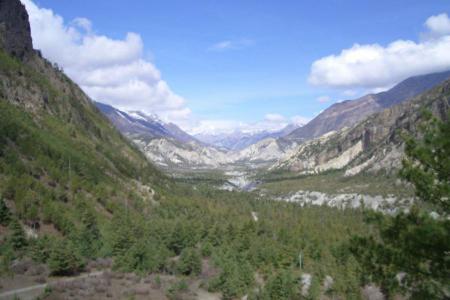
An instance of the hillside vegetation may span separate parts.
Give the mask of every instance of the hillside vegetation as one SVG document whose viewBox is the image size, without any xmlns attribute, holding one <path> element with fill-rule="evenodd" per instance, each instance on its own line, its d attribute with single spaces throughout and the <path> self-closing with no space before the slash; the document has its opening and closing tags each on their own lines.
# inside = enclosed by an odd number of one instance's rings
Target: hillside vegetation
<svg viewBox="0 0 450 300">
<path fill-rule="evenodd" d="M 60 70 L 35 53 L 22 61 L 0 51 L 0 224 L 2 235 L 0 247 L 1 268 L 3 275 L 10 274 L 13 262 L 28 257 L 37 262 L 47 264 L 52 275 L 71 275 L 82 271 L 89 261 L 98 257 L 112 257 L 117 270 L 142 274 L 153 272 L 197 277 L 200 271 L 199 260 L 206 259 L 217 271 L 203 280 L 204 289 L 220 292 L 227 299 L 251 293 L 266 295 L 286 294 L 285 288 L 277 285 L 280 279 L 289 289 L 286 300 L 300 294 L 300 275 L 307 272 L 313 275 L 311 290 L 305 296 L 322 294 L 322 282 L 326 275 L 334 277 L 335 285 L 328 293 L 359 298 L 358 266 L 347 250 L 348 232 L 362 233 L 361 213 L 357 211 L 340 211 L 329 208 L 301 208 L 291 204 L 266 202 L 249 194 L 220 192 L 208 187 L 195 192 L 188 186 L 174 184 L 145 160 L 144 156 L 113 128 L 81 90 Z M 258 222 L 252 216 L 252 212 L 258 215 Z M 323 234 L 323 228 L 333 229 Z"/>
</svg>

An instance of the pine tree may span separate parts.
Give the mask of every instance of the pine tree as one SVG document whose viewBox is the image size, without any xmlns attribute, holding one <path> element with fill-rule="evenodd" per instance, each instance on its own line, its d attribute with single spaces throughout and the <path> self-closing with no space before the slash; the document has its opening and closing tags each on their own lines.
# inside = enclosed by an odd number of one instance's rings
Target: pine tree
<svg viewBox="0 0 450 300">
<path fill-rule="evenodd" d="M 95 215 L 89 210 L 87 206 L 83 206 L 83 209 L 81 219 L 82 223 L 82 227 L 78 235 L 78 239 L 79 241 L 78 245 L 80 249 L 81 254 L 85 257 L 93 258 L 97 255 L 102 245 L 100 231 L 99 231 Z"/>
<path fill-rule="evenodd" d="M 26 236 L 24 231 L 21 225 L 18 220 L 15 218 L 10 222 L 9 229 L 11 230 L 11 234 L 9 238 L 9 241 L 14 250 L 18 250 L 24 248 L 27 244 Z"/>
<path fill-rule="evenodd" d="M 193 248 L 185 248 L 181 253 L 177 268 L 179 272 L 185 275 L 196 275 L 200 274 L 201 270 L 201 258 L 197 250 Z"/>
<path fill-rule="evenodd" d="M 262 299 L 276 299 L 285 300 L 294 299 L 298 292 L 296 289 L 296 283 L 293 277 L 291 272 L 289 270 L 285 270 L 275 275 L 271 278 L 269 280 L 265 287 L 263 292 Z"/>
<path fill-rule="evenodd" d="M 77 272 L 81 268 L 82 264 L 81 258 L 76 255 L 73 247 L 67 241 L 61 240 L 55 243 L 49 257 L 48 263 L 50 270 L 53 275 L 71 275 Z"/>
<path fill-rule="evenodd" d="M 0 198 L 0 224 L 5 226 L 9 224 L 11 217 L 10 212 L 3 199 Z"/>
</svg>

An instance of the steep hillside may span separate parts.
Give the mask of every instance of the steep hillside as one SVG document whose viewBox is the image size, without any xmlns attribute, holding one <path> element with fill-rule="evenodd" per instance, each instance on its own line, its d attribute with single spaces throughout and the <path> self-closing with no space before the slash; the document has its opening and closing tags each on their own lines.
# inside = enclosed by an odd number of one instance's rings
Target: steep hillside
<svg viewBox="0 0 450 300">
<path fill-rule="evenodd" d="M 450 79 L 434 88 L 410 100 L 394 106 L 372 116 L 350 128 L 345 128 L 336 132 L 331 132 L 321 137 L 307 142 L 301 145 L 292 153 L 282 158 L 272 169 L 288 169 L 295 172 L 306 173 L 315 173 L 335 169 L 346 169 L 346 175 L 355 175 L 364 170 L 371 171 L 383 170 L 388 172 L 399 167 L 403 151 L 403 141 L 400 135 L 402 131 L 417 135 L 417 127 L 420 123 L 423 109 L 429 109 L 437 118 L 446 119 L 450 104 Z"/>
<path fill-rule="evenodd" d="M 5 200 L 10 210 L 26 224 L 30 224 L 36 229 L 50 226 L 67 235 L 79 226 L 79 216 L 76 208 L 81 202 L 101 218 L 108 216 L 126 205 L 131 208 L 142 206 L 154 196 L 152 190 L 163 184 L 165 177 L 148 162 L 143 155 L 122 136 L 97 109 L 84 92 L 62 72 L 40 56 L 39 52 L 32 49 L 29 25 L 25 9 L 19 1 L 0 1 L 0 28 L 3 32 L 0 53 L 0 197 Z M 143 184 L 149 185 L 143 189 Z"/>
<path fill-rule="evenodd" d="M 303 141 L 318 137 L 329 132 L 352 126 L 372 114 L 383 110 L 420 94 L 449 78 L 450 76 L 450 71 L 437 73 L 408 78 L 387 91 L 376 94 L 370 94 L 355 100 L 349 100 L 334 104 L 328 108 L 304 126 L 295 130 L 286 137 L 290 140 Z"/>
</svg>

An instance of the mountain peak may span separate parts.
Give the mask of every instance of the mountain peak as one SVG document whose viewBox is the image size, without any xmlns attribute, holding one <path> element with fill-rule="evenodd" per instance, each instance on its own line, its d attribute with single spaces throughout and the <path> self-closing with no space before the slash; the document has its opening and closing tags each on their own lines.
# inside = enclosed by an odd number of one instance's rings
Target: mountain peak
<svg viewBox="0 0 450 300">
<path fill-rule="evenodd" d="M 0 47 L 5 50 L 8 54 L 17 58 L 23 61 L 33 53 L 33 48 L 28 14 L 23 4 L 18 0 L 0 0 Z"/>
<path fill-rule="evenodd" d="M 128 114 L 133 117 L 137 119 L 142 119 L 140 120 L 147 121 L 156 122 L 161 124 L 165 124 L 165 122 L 160 119 L 158 115 L 145 113 L 141 111 L 134 110 L 132 111 L 127 111 Z"/>
</svg>

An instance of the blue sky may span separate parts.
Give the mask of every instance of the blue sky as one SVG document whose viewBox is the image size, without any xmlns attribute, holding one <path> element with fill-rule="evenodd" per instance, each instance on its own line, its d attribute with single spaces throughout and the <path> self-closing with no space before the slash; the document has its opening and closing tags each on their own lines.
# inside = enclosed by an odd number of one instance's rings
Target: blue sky
<svg viewBox="0 0 450 300">
<path fill-rule="evenodd" d="M 310 118 L 336 101 L 356 97 L 366 92 L 381 90 L 394 84 L 404 77 L 425 71 L 433 71 L 447 68 L 447 61 L 437 61 L 431 66 L 419 66 L 407 72 L 399 71 L 385 80 L 379 78 L 351 79 L 336 82 L 324 76 L 331 64 L 321 64 L 315 82 L 311 82 L 312 63 L 332 54 L 338 56 L 343 49 L 351 49 L 355 44 L 366 45 L 378 44 L 382 49 L 394 41 L 405 40 L 422 43 L 430 29 L 424 25 L 428 18 L 450 12 L 450 1 L 411 1 L 346 1 L 342 0 L 314 1 L 220 1 L 216 0 L 192 1 L 178 0 L 152 1 L 136 0 L 127 2 L 108 0 L 85 1 L 35 0 L 35 4 L 42 8 L 47 8 L 64 18 L 64 24 L 69 27 L 71 20 L 82 17 L 92 21 L 91 30 L 97 35 L 104 35 L 112 39 L 123 40 L 129 31 L 139 34 L 143 44 L 142 57 L 154 65 L 172 92 L 183 99 L 183 106 L 190 110 L 190 120 L 228 120 L 247 123 L 260 122 L 268 114 L 280 114 L 288 120 L 295 116 Z M 367 69 L 354 71 L 368 73 L 381 71 L 367 64 Z M 438 36 L 447 35 L 444 18 L 438 25 L 445 31 Z M 344 76 L 337 72 L 335 76 Z"/>
</svg>

